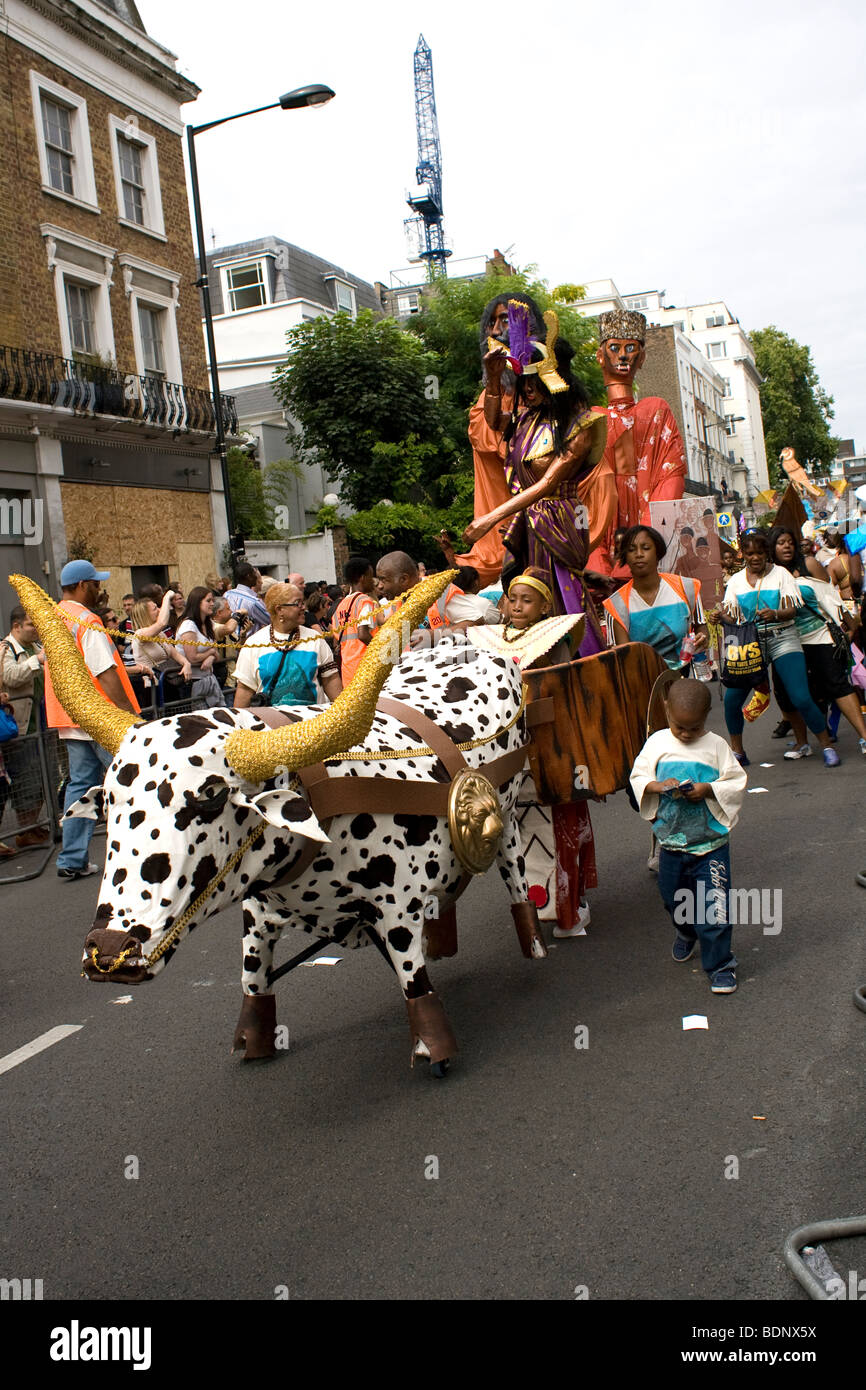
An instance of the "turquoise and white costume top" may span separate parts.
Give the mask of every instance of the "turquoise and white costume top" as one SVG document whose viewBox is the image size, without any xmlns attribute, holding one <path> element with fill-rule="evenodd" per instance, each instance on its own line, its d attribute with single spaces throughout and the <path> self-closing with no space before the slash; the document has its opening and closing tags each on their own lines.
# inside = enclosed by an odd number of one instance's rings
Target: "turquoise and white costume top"
<svg viewBox="0 0 866 1390">
<path fill-rule="evenodd" d="M 795 580 L 802 597 L 802 607 L 795 612 L 795 623 L 803 646 L 822 645 L 832 645 L 833 639 L 826 626 L 827 618 L 842 626 L 841 617 L 845 607 L 838 592 L 831 583 L 819 580 L 808 574 Z"/>
<path fill-rule="evenodd" d="M 789 607 L 800 608 L 803 601 L 797 582 L 787 570 L 777 565 L 772 565 L 753 587 L 750 585 L 746 568 L 738 572 L 727 582 L 722 605 L 731 618 L 738 622 L 755 621 L 756 611 L 766 608 L 776 610 Z"/>
<path fill-rule="evenodd" d="M 654 734 L 647 740 L 632 769 L 630 781 L 642 818 L 653 821 L 653 831 L 662 849 L 703 855 L 723 845 L 737 821 L 748 778 L 724 739 L 709 731 L 693 742 L 686 744 L 675 738 L 668 728 Z M 714 784 L 712 794 L 694 804 L 672 793 L 648 793 L 645 789 L 649 781 L 664 781 L 669 778 Z"/>
<path fill-rule="evenodd" d="M 630 641 L 643 642 L 653 647 L 663 658 L 670 669 L 679 669 L 684 664 L 680 659 L 681 647 L 692 623 L 700 623 L 704 621 L 700 601 L 700 581 L 693 578 L 660 572 L 658 593 L 650 605 L 636 591 L 631 580 L 604 601 L 604 607 L 614 620 L 624 628 Z"/>
</svg>

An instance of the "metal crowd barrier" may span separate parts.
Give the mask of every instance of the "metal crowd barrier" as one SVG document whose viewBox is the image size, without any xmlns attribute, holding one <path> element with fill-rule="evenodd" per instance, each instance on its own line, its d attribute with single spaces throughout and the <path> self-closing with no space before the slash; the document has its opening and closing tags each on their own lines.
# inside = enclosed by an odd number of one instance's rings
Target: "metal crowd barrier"
<svg viewBox="0 0 866 1390">
<path fill-rule="evenodd" d="M 0 856 L 0 884 L 25 881 L 39 876 L 47 865 L 61 836 L 59 821 L 61 810 L 60 788 L 67 775 L 66 753 L 56 731 L 40 727 L 33 733 L 19 736 L 0 744 L 0 843 L 4 849 Z M 9 698 L 12 710 L 20 700 Z"/>
<path fill-rule="evenodd" d="M 17 737 L 0 744 L 0 886 L 32 879 L 41 876 L 62 839 L 60 824 L 68 767 L 65 743 L 56 730 L 44 728 L 44 709 L 39 712 L 40 727 L 33 733 Z M 160 719 L 204 708 L 202 701 L 196 698 L 194 683 L 168 683 L 163 679 L 146 686 L 139 677 L 133 682 L 144 720 Z M 233 689 L 223 689 L 227 706 L 233 703 Z M 95 833 L 104 832 L 104 822 L 99 821 Z M 9 697 L 9 705 L 14 709 L 19 700 Z"/>
</svg>

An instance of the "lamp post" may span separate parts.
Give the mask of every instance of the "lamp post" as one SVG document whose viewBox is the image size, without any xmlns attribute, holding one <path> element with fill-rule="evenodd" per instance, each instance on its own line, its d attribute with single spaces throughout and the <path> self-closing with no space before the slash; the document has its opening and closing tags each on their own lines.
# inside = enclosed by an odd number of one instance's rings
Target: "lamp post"
<svg viewBox="0 0 866 1390">
<path fill-rule="evenodd" d="M 232 509 L 218 370 L 199 185 L 194 141 L 197 135 L 227 122 L 279 107 L 285 110 L 324 105 L 334 97 L 333 89 L 321 84 L 312 84 L 294 90 L 281 96 L 278 101 L 256 108 L 195 126 L 187 125 L 187 142 L 200 275 L 196 283 L 201 295 L 215 416 L 216 450 L 219 456 L 232 563 L 243 554 L 243 538 L 235 534 L 235 523 Z"/>
</svg>

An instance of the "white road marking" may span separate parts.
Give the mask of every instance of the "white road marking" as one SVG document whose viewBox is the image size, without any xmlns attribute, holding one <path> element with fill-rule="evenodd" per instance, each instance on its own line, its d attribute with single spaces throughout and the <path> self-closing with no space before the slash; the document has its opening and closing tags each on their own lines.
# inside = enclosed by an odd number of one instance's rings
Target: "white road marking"
<svg viewBox="0 0 866 1390">
<path fill-rule="evenodd" d="M 22 1047 L 0 1058 L 0 1074 L 11 1069 L 81 1029 L 83 1025 L 67 1025 L 56 1026 Z"/>
</svg>

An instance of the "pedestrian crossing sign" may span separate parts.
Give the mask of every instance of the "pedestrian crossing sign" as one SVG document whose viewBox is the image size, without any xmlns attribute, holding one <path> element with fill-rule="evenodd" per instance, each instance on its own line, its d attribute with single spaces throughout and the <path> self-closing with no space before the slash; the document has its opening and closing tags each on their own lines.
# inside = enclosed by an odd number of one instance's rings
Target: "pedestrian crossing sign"
<svg viewBox="0 0 866 1390">
<path fill-rule="evenodd" d="M 718 528 L 726 528 L 731 526 L 732 522 L 732 517 L 730 513 L 723 512 L 716 515 L 716 523 Z"/>
</svg>

